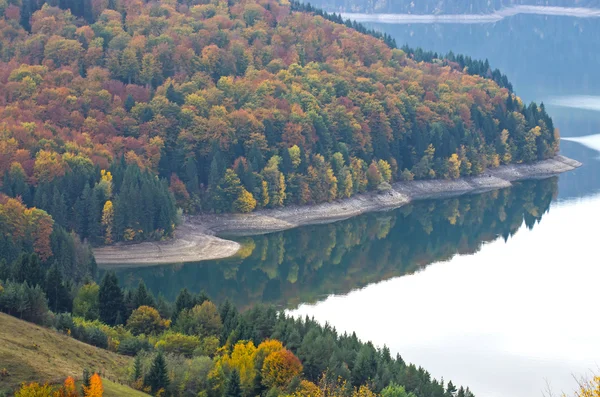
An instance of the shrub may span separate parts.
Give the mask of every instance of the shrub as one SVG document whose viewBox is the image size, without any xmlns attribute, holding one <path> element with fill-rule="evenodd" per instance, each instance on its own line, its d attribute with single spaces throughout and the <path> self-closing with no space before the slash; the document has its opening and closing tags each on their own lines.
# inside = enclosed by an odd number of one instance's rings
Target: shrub
<svg viewBox="0 0 600 397">
<path fill-rule="evenodd" d="M 155 347 L 167 353 L 181 354 L 187 357 L 191 357 L 196 349 L 200 346 L 201 343 L 199 337 L 186 335 L 180 333 L 168 332 L 161 336 L 160 340 L 156 343 Z"/>
<path fill-rule="evenodd" d="M 58 331 L 66 333 L 70 331 L 71 333 L 75 327 L 71 314 L 67 313 L 60 313 L 55 316 L 53 324 L 54 328 Z"/>
<path fill-rule="evenodd" d="M 103 348 L 108 348 L 108 337 L 102 330 L 97 327 L 90 327 L 85 330 L 85 342 L 98 347 Z"/>
<path fill-rule="evenodd" d="M 137 337 L 129 337 L 122 340 L 119 344 L 118 349 L 117 348 L 118 353 L 126 355 L 133 356 L 137 355 L 142 350 L 148 351 L 152 350 L 152 345 L 145 339 Z"/>
</svg>

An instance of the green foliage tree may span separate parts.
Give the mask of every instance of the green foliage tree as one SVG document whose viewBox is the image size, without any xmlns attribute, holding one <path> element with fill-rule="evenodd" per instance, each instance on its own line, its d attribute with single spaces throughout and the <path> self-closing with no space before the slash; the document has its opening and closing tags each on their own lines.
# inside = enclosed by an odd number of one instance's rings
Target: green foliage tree
<svg viewBox="0 0 600 397">
<path fill-rule="evenodd" d="M 73 301 L 73 314 L 76 316 L 85 318 L 87 320 L 94 320 L 99 319 L 99 291 L 100 287 L 94 282 L 84 284 L 80 287 Z"/>
<path fill-rule="evenodd" d="M 190 309 L 182 311 L 179 315 L 176 322 L 175 327 L 182 332 L 189 335 L 197 335 L 203 338 L 210 336 L 220 337 L 223 327 L 219 313 L 216 306 L 211 301 L 204 301 L 201 305 L 197 305 Z"/>
</svg>

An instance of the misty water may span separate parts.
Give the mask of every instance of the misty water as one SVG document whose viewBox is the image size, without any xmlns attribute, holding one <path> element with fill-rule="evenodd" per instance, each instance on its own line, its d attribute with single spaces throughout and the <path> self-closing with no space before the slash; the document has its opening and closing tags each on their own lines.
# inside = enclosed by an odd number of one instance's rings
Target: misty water
<svg viewBox="0 0 600 397">
<path fill-rule="evenodd" d="M 244 247 L 236 257 L 220 261 L 120 270 L 118 274 L 124 285 L 135 286 L 142 278 L 153 292 L 172 300 L 183 286 L 195 292 L 204 290 L 217 302 L 229 297 L 242 309 L 261 302 L 288 309 L 295 315 L 308 315 L 377 344 L 430 371 L 432 376 L 469 386 L 478 397 L 540 397 L 548 381 L 555 391 L 571 392 L 576 385 L 572 374 L 583 375 L 600 367 L 600 340 L 597 335 L 600 324 L 597 314 L 597 283 L 600 278 L 597 226 L 600 222 L 600 79 L 596 78 L 600 59 L 600 19 L 518 14 L 495 23 L 459 24 L 369 24 L 394 36 L 399 44 L 405 43 L 445 53 L 450 50 L 483 59 L 507 74 L 517 93 L 526 101 L 544 102 L 563 138 L 561 153 L 585 163 L 579 170 L 545 180 L 522 182 L 509 189 L 458 198 L 417 202 L 393 211 L 369 214 L 334 224 L 304 227 L 284 232 L 238 239 Z"/>
</svg>

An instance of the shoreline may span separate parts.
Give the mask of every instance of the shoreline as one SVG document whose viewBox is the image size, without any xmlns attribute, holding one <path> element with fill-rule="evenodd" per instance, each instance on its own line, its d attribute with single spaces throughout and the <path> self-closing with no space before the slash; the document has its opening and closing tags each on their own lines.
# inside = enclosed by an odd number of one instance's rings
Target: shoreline
<svg viewBox="0 0 600 397">
<path fill-rule="evenodd" d="M 176 231 L 173 239 L 159 242 L 145 242 L 137 244 L 119 244 L 93 249 L 99 267 L 108 268 L 142 267 L 165 264 L 197 262 L 208 260 L 228 258 L 235 255 L 241 247 L 239 243 L 215 236 L 215 234 L 231 236 L 244 236 L 271 233 L 308 225 L 330 223 L 354 217 L 368 212 L 383 211 L 397 208 L 417 200 L 452 197 L 467 194 L 473 194 L 510 187 L 513 181 L 548 178 L 580 167 L 582 163 L 557 154 L 554 158 L 530 164 L 514 164 L 486 170 L 483 175 L 453 180 L 424 180 L 394 183 L 390 191 L 382 193 L 370 192 L 356 195 L 347 199 L 310 206 L 291 206 L 278 209 L 261 210 L 248 214 L 209 214 L 186 217 Z"/>
<path fill-rule="evenodd" d="M 372 14 L 366 13 L 340 13 L 344 19 L 350 19 L 359 22 L 366 22 L 396 24 L 437 23 L 492 23 L 521 14 L 527 14 L 551 16 L 565 16 L 581 18 L 589 18 L 600 17 L 600 9 L 592 8 L 576 7 L 541 6 L 529 5 L 515 5 L 517 6 L 508 7 L 488 13 L 480 14 L 411 14 L 377 13 Z"/>
</svg>

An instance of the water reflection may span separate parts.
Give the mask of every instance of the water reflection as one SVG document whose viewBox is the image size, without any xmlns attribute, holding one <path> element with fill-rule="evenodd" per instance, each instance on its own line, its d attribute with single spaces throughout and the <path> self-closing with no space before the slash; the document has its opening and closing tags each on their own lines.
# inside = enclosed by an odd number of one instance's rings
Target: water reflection
<svg viewBox="0 0 600 397">
<path fill-rule="evenodd" d="M 236 257 L 225 260 L 189 264 L 121 270 L 118 275 L 124 284 L 131 287 L 136 285 L 141 278 L 156 295 L 160 291 L 169 299 L 174 299 L 179 290 L 184 287 L 196 292 L 203 290 L 219 302 L 230 297 L 241 309 L 262 302 L 284 307 L 295 307 L 301 303 L 317 302 L 332 294 L 344 294 L 372 283 L 412 273 L 434 262 L 448 259 L 457 254 L 470 254 L 478 251 L 484 242 L 491 241 L 501 236 L 507 238 L 524 225 L 531 229 L 547 210 L 557 194 L 557 178 L 547 180 L 522 182 L 509 189 L 449 199 L 417 202 L 394 211 L 368 214 L 333 224 L 312 226 L 266 235 L 241 238 L 243 248 Z"/>
</svg>

